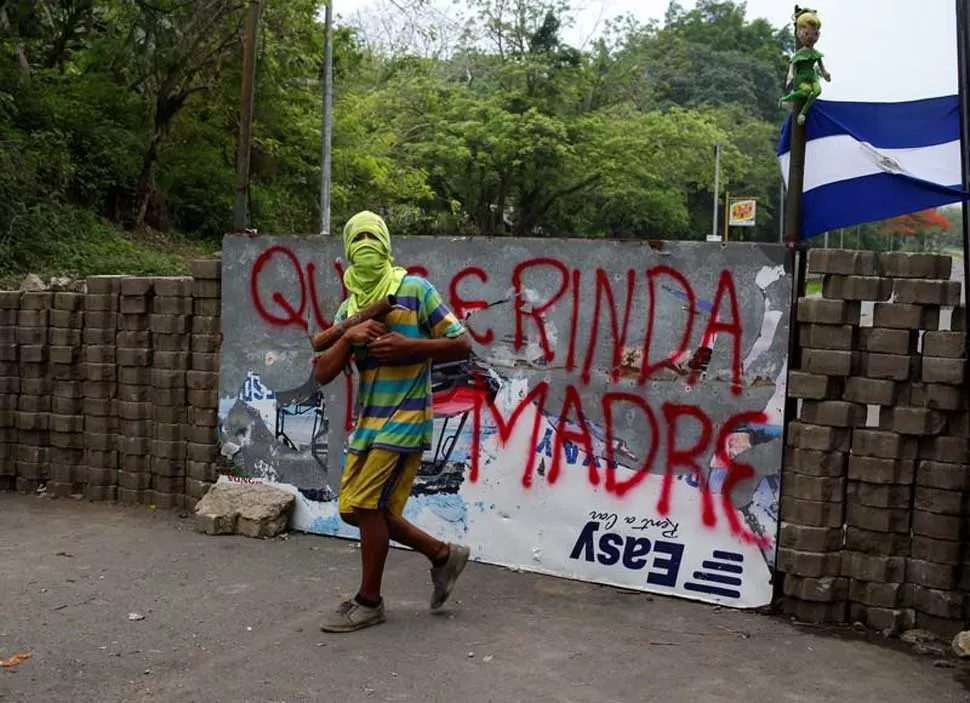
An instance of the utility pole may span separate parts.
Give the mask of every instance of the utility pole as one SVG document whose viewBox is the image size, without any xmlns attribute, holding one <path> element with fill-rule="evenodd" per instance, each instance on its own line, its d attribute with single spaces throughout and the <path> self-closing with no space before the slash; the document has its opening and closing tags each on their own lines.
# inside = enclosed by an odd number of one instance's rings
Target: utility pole
<svg viewBox="0 0 970 703">
<path fill-rule="evenodd" d="M 713 220 L 710 241 L 717 241 L 720 239 L 718 231 L 719 190 L 720 185 L 719 183 L 721 148 L 720 143 L 716 143 L 714 148 L 715 160 L 714 183 L 713 212 Z"/>
<path fill-rule="evenodd" d="M 247 213 L 252 127 L 254 103 L 254 89 L 256 62 L 256 45 L 259 17 L 261 10 L 260 0 L 251 0 L 247 21 L 243 50 L 243 67 L 240 106 L 240 126 L 237 151 L 237 167 L 236 196 L 234 210 L 234 233 L 244 232 L 247 227 Z"/>
<path fill-rule="evenodd" d="M 327 0 L 325 12 L 325 51 L 322 86 L 323 98 L 323 112 L 321 159 L 320 222 L 320 235 L 331 235 L 332 153 L 333 93 L 333 0 Z"/>
</svg>

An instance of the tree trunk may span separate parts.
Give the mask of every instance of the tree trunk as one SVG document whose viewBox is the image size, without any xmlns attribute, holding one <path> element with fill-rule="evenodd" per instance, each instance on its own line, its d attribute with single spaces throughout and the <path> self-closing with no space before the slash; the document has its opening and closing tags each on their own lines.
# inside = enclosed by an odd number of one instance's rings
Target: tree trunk
<svg viewBox="0 0 970 703">
<path fill-rule="evenodd" d="M 17 64 L 21 70 L 28 74 L 30 73 L 30 65 L 23 44 L 14 46 L 14 56 Z M 0 30 L 6 32 L 10 30 L 11 24 L 6 10 L 5 3 L 0 2 Z"/>
<path fill-rule="evenodd" d="M 160 146 L 169 129 L 174 118 L 185 103 L 190 91 L 185 88 L 174 93 L 171 85 L 174 81 L 170 79 L 165 82 L 156 100 L 154 133 L 143 160 L 143 165 L 139 180 L 137 192 L 137 205 L 134 226 L 138 228 L 144 225 L 148 211 L 154 198 Z"/>
<path fill-rule="evenodd" d="M 143 159 L 143 165 L 138 181 L 135 218 L 133 224 L 136 229 L 144 225 L 148 211 L 154 196 L 158 161 L 158 151 L 161 135 L 156 132 Z"/>
</svg>

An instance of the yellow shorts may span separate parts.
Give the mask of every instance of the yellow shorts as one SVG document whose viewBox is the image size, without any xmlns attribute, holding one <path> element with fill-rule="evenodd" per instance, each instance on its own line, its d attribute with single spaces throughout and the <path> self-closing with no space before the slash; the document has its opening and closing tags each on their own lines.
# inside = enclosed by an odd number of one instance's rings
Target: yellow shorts
<svg viewBox="0 0 970 703">
<path fill-rule="evenodd" d="M 355 509 L 383 510 L 398 516 L 402 515 L 414 481 L 420 468 L 422 451 L 404 454 L 373 447 L 366 454 L 348 454 L 341 481 L 338 500 L 338 509 L 341 514 L 350 514 Z"/>
</svg>

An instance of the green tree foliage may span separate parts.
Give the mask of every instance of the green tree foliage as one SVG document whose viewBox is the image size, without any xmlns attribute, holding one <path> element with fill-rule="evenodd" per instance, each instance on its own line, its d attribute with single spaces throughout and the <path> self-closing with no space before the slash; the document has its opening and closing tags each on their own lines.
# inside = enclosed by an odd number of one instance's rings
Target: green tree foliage
<svg viewBox="0 0 970 703">
<path fill-rule="evenodd" d="M 744 3 L 699 0 L 690 11 L 673 1 L 661 25 L 619 18 L 583 50 L 562 39 L 573 13 L 565 0 L 469 0 L 464 30 L 433 56 L 382 49 L 350 25 L 336 28 L 333 223 L 366 206 L 391 216 L 396 231 L 415 234 L 458 233 L 477 235 L 700 239 L 709 231 L 713 181 L 713 146 L 722 144 L 722 182 L 734 194 L 758 197 L 760 222 L 745 238 L 769 240 L 775 237 L 779 175 L 774 149 L 783 114 L 776 105 L 792 40 L 790 31 L 746 16 Z M 104 249 L 114 229 L 178 233 L 215 247 L 232 222 L 243 28 L 247 4 L 241 0 L 0 0 L 0 273 L 54 265 L 85 270 L 83 235 Z M 258 47 L 250 197 L 250 225 L 268 233 L 315 233 L 319 219 L 322 26 L 319 0 L 264 0 Z"/>
</svg>

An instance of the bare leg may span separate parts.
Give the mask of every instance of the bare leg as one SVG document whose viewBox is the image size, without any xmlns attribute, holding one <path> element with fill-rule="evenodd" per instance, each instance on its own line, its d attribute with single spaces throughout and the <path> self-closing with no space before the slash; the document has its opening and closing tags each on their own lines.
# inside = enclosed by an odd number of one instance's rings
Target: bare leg
<svg viewBox="0 0 970 703">
<path fill-rule="evenodd" d="M 433 562 L 446 558 L 449 552 L 449 545 L 431 536 L 400 516 L 386 514 L 390 536 L 393 540 L 422 554 Z"/>
<path fill-rule="evenodd" d="M 361 534 L 360 544 L 362 568 L 361 583 L 359 595 L 369 601 L 379 601 L 381 597 L 382 578 L 387 555 L 389 550 L 389 531 L 386 516 L 382 511 L 355 509 L 358 526 Z"/>
<path fill-rule="evenodd" d="M 806 121 L 808 112 L 819 97 L 821 93 L 821 85 L 815 84 L 809 91 L 798 117 L 799 124 L 804 124 Z"/>
<path fill-rule="evenodd" d="M 421 554 L 434 563 L 448 556 L 450 545 L 435 538 L 414 525 L 402 517 L 390 514 L 386 514 L 389 537 L 398 543 L 408 547 Z M 355 513 L 341 513 L 342 521 L 359 528 L 359 522 Z"/>
<path fill-rule="evenodd" d="M 799 88 L 792 91 L 780 98 L 779 105 L 784 105 L 804 100 L 808 97 L 809 93 L 801 88 Z"/>
</svg>

